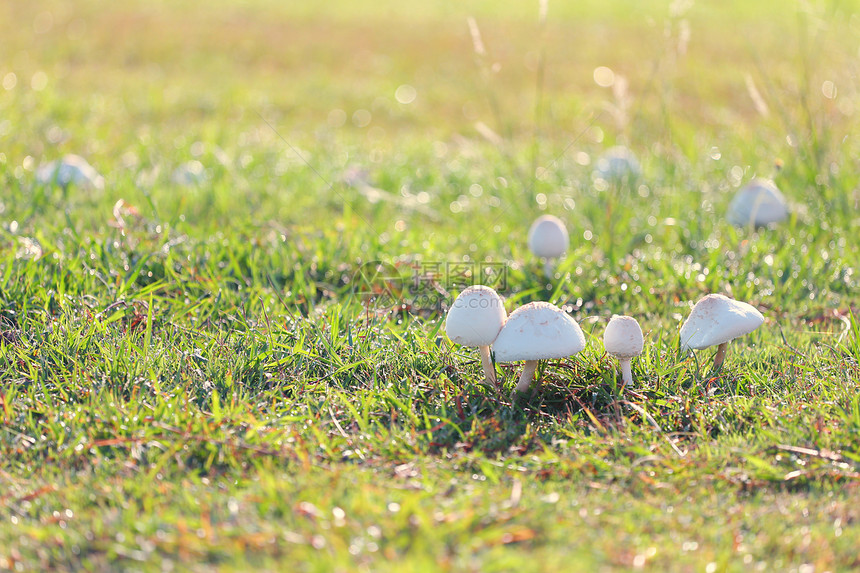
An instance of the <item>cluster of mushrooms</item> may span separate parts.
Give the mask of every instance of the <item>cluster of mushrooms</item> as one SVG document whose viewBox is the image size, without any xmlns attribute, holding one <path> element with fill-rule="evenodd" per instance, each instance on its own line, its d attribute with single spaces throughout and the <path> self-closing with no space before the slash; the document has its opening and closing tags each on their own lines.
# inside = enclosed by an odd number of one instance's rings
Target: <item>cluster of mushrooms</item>
<svg viewBox="0 0 860 573">
<path fill-rule="evenodd" d="M 446 317 L 446 332 L 453 343 L 479 348 L 486 380 L 492 385 L 497 381 L 490 351 L 492 345 L 496 362 L 525 361 L 525 366 L 511 398 L 528 390 L 540 360 L 565 358 L 583 350 L 586 345 L 584 334 L 574 319 L 561 309 L 547 302 L 533 302 L 516 309 L 508 316 L 501 298 L 492 288 L 478 285 L 466 288 L 455 300 Z M 763 316 L 751 305 L 717 294 L 710 294 L 698 301 L 680 331 L 681 348 L 687 350 L 719 346 L 714 361 L 714 371 L 724 362 L 728 341 L 753 331 L 763 323 Z M 737 226 L 764 226 L 784 220 L 789 216 L 788 203 L 771 180 L 756 178 L 741 189 L 728 207 L 727 219 Z M 605 351 L 619 360 L 622 373 L 622 387 L 632 383 L 631 359 L 643 352 L 643 332 L 634 317 L 613 315 L 604 332 Z M 569 246 L 569 234 L 563 222 L 555 216 L 545 215 L 538 218 L 529 229 L 529 249 L 544 262 L 545 275 L 551 280 L 554 276 L 554 261 L 565 253 Z M 43 165 L 36 172 L 37 183 L 57 184 L 63 187 L 73 184 L 96 189 L 104 189 L 104 179 L 82 156 L 68 155 L 63 158 Z M 634 182 L 641 173 L 639 164 L 632 152 L 623 146 L 616 146 L 607 151 L 597 162 L 595 176 L 618 184 Z M 182 165 L 173 174 L 174 182 L 188 185 L 203 180 L 204 170 L 201 162 L 193 161 Z"/>
<path fill-rule="evenodd" d="M 495 371 L 490 352 L 493 346 L 496 361 L 504 363 L 524 361 L 525 365 L 512 395 L 512 399 L 528 390 L 540 360 L 561 359 L 582 351 L 586 345 L 584 334 L 575 320 L 563 310 L 548 302 L 533 302 L 523 305 L 507 315 L 502 298 L 490 287 L 478 285 L 465 288 L 453 303 L 446 316 L 446 333 L 452 341 L 463 346 L 479 348 L 486 380 L 490 384 L 496 384 Z M 697 302 L 680 330 L 681 350 L 700 349 L 718 346 L 714 361 L 714 370 L 720 369 L 725 358 L 728 342 L 758 328 L 764 321 L 762 314 L 751 305 L 717 294 L 709 294 Z M 605 329 L 603 339 L 606 352 L 619 360 L 622 373 L 622 387 L 633 382 L 631 360 L 642 352 L 644 344 L 643 333 L 635 317 L 614 315 Z"/>
<path fill-rule="evenodd" d="M 446 315 L 446 331 L 449 338 L 457 344 L 480 349 L 486 381 L 495 385 L 496 379 L 490 347 L 494 348 L 495 362 L 525 361 L 525 365 L 511 398 L 528 390 L 540 360 L 565 358 L 583 350 L 586 345 L 584 334 L 574 319 L 561 309 L 547 302 L 533 302 L 516 309 L 508 316 L 501 298 L 490 286 L 470 286 L 461 292 Z M 717 346 L 713 366 L 714 372 L 722 368 L 729 341 L 758 329 L 765 319 L 753 306 L 720 294 L 709 294 L 697 302 L 679 331 L 681 350 L 686 351 Z M 729 206 L 727 219 L 737 226 L 765 226 L 785 220 L 790 215 L 787 202 L 771 180 L 756 178 L 740 189 Z M 622 388 L 633 382 L 631 360 L 642 352 L 644 344 L 642 329 L 634 317 L 613 315 L 606 328 L 603 339 L 606 352 L 619 360 L 622 374 Z M 554 279 L 556 259 L 564 255 L 569 246 L 569 234 L 562 220 L 552 215 L 544 215 L 535 220 L 529 231 L 528 240 L 529 249 L 544 262 L 544 271 L 548 279 Z M 619 146 L 610 150 L 598 163 L 594 176 L 613 181 L 634 181 L 640 174 L 639 164 L 629 150 Z"/>
</svg>

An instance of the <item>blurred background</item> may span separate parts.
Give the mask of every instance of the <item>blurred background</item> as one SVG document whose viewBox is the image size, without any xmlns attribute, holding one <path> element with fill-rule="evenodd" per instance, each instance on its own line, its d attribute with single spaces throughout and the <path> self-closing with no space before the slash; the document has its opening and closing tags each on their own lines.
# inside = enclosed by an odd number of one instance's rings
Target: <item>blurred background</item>
<svg viewBox="0 0 860 573">
<path fill-rule="evenodd" d="M 542 158 L 549 162 L 586 126 L 594 125 L 578 148 L 623 141 L 641 149 L 650 146 L 692 162 L 715 147 L 731 155 L 737 145 L 755 164 L 794 154 L 801 141 L 830 130 L 847 135 L 855 113 L 858 44 L 856 2 L 727 1 L 716 4 L 689 0 L 549 2 L 542 20 L 540 2 L 495 2 L 474 0 L 452 3 L 384 0 L 367 4 L 336 0 L 313 7 L 307 2 L 245 1 L 66 2 L 42 0 L 34 2 L 4 2 L 0 8 L 3 45 L 0 55 L 0 102 L 6 118 L 0 125 L 3 147 L 24 147 L 35 157 L 65 148 L 94 157 L 123 155 L 134 139 L 153 140 L 169 155 L 203 137 L 230 146 L 256 134 L 243 131 L 260 126 L 262 114 L 295 143 L 311 145 L 321 138 L 338 138 L 390 154 L 402 138 L 422 137 L 428 144 L 457 135 L 532 142 L 539 133 Z M 750 140 L 769 140 L 765 150 Z"/>
<path fill-rule="evenodd" d="M 654 265 L 678 278 L 652 288 L 652 294 L 694 298 L 703 291 L 732 291 L 737 297 L 766 298 L 787 280 L 805 281 L 797 296 L 840 291 L 854 280 L 839 262 L 831 276 L 794 261 L 795 239 L 824 261 L 842 257 L 859 202 L 857 122 L 860 8 L 857 2 L 673 1 L 494 2 L 474 0 L 452 3 L 385 0 L 371 3 L 334 0 L 321 4 L 260 0 L 77 2 L 43 1 L 0 4 L 0 210 L 4 245 L 19 247 L 25 240 L 24 258 L 62 249 L 63 234 L 115 238 L 128 268 L 169 244 L 178 255 L 161 254 L 167 268 L 211 269 L 212 256 L 251 284 L 273 268 L 278 288 L 309 279 L 307 300 L 336 296 L 361 263 L 377 260 L 396 265 L 423 261 L 510 262 L 515 273 L 531 258 L 525 247 L 528 224 L 540 213 L 556 213 L 571 227 L 572 247 L 558 274 L 593 275 L 573 301 L 597 297 L 598 284 L 637 280 L 637 264 Z M 736 190 L 755 176 L 774 177 L 792 206 L 791 238 L 777 239 L 785 269 L 747 269 L 745 236 L 725 222 L 726 209 Z M 81 155 L 104 176 L 104 192 L 33 185 L 39 167 L 70 153 Z M 616 143 L 629 147 L 643 164 L 640 181 L 611 190 L 594 175 L 596 158 Z M 236 254 L 223 233 L 263 248 Z M 625 301 L 641 291 L 636 287 L 603 295 Z M 514 275 L 514 284 L 541 289 L 525 275 Z M 143 274 L 157 281 L 165 271 L 160 267 Z"/>
</svg>

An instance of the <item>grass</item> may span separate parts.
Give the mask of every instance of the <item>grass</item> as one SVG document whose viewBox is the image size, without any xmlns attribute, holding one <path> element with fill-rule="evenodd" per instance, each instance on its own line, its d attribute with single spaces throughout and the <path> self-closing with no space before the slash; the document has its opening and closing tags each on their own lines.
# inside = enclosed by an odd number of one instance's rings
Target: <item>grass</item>
<svg viewBox="0 0 860 573">
<path fill-rule="evenodd" d="M 665 6 L 626 8 L 620 3 L 552 4 L 539 46 L 537 8 L 473 1 L 444 10 L 429 3 L 330 3 L 320 11 L 266 1 L 199 3 L 65 3 L 46 1 L 1 5 L 0 119 L 0 569 L 29 570 L 452 570 L 849 570 L 857 568 L 860 455 L 860 333 L 856 241 L 858 220 L 856 40 L 849 29 L 854 3 L 815 4 L 802 9 L 773 2 L 733 2 L 719 12 L 700 4 L 672 15 Z M 499 364 L 504 390 L 483 386 L 479 355 L 446 340 L 441 310 L 476 275 L 500 287 L 511 309 L 533 299 L 563 304 L 583 327 L 589 345 L 581 355 L 542 366 L 538 391 L 522 406 L 505 400 L 519 368 Z M 760 330 L 733 342 L 721 373 L 709 373 L 710 352 L 679 353 L 677 328 L 694 300 L 709 292 L 725 292 L 759 307 L 767 318 Z M 755 174 L 771 175 L 777 158 L 785 165 L 774 177 L 794 206 L 790 221 L 768 230 L 734 229 L 722 217 L 735 189 Z M 612 313 L 633 314 L 646 332 L 645 353 L 633 362 L 635 387 L 621 391 L 600 337 Z M 525 247 L 528 224 L 543 211 L 560 215 L 571 229 L 572 245 L 550 285 Z M 37 165 L 70 152 L 85 155 L 108 180 L 103 192 L 34 184 Z M 590 177 L 595 156 L 616 140 L 628 144 L 644 163 L 641 184 L 604 189 Z M 597 66 L 609 66 L 629 81 L 629 121 L 619 124 L 607 109 L 619 102 L 591 79 Z M 170 181 L 173 169 L 192 158 L 206 165 L 206 181 L 186 188 Z M 475 57 L 466 17 L 477 22 L 488 56 Z M 358 170 L 381 192 L 344 184 L 346 172 Z M 535 112 L 537 57 L 546 53 L 539 114 Z M 383 261 L 387 279 L 359 280 L 374 261 Z M 417 90 L 414 103 L 398 103 L 394 91 L 405 83 Z M 758 112 L 747 88 L 747 74 L 769 109 Z M 410 280 L 438 269 L 437 282 Z"/>
</svg>

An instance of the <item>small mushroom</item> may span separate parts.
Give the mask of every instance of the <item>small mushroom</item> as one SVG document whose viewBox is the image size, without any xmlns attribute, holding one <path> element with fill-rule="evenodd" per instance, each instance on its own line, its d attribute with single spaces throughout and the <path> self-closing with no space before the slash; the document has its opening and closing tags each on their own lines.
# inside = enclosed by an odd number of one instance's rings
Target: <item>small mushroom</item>
<svg viewBox="0 0 860 573">
<path fill-rule="evenodd" d="M 82 156 L 70 154 L 59 160 L 52 161 L 38 168 L 36 172 L 36 181 L 41 184 L 56 184 L 64 188 L 72 184 L 87 188 L 104 189 L 104 179 Z"/>
<path fill-rule="evenodd" d="M 206 174 L 204 164 L 197 160 L 190 160 L 180 165 L 172 172 L 171 179 L 175 184 L 183 186 L 190 186 L 197 185 L 204 181 Z"/>
<path fill-rule="evenodd" d="M 727 219 L 733 224 L 740 227 L 749 226 L 759 227 L 783 221 L 789 217 L 789 209 L 786 200 L 773 181 L 761 178 L 755 178 L 739 190 L 729 205 Z"/>
<path fill-rule="evenodd" d="M 531 302 L 517 309 L 511 313 L 494 343 L 495 357 L 498 362 L 525 361 L 525 366 L 512 395 L 512 399 L 519 393 L 527 392 L 539 360 L 548 359 L 563 358 L 579 352 L 585 348 L 585 339 L 582 331 L 574 319 L 556 306 L 546 302 Z"/>
<path fill-rule="evenodd" d="M 631 359 L 641 354 L 644 344 L 642 330 L 634 317 L 614 315 L 611 319 L 604 332 L 604 347 L 609 354 L 619 359 L 622 372 L 622 387 L 632 383 Z"/>
<path fill-rule="evenodd" d="M 596 163 L 596 168 L 595 172 L 598 177 L 610 182 L 620 183 L 626 181 L 633 181 L 638 178 L 641 172 L 639 163 L 632 151 L 625 147 L 618 145 L 610 148 L 599 157 Z"/>
<path fill-rule="evenodd" d="M 491 384 L 495 384 L 495 375 L 490 356 L 490 348 L 505 323 L 506 313 L 502 299 L 493 288 L 481 285 L 475 285 L 464 289 L 456 299 L 446 315 L 446 333 L 453 342 L 469 347 L 478 347 L 481 355 L 483 368 L 487 382 Z"/>
<path fill-rule="evenodd" d="M 701 349 L 717 345 L 718 349 L 714 359 L 713 370 L 718 370 L 724 362 L 728 342 L 735 338 L 748 334 L 758 328 L 764 321 L 763 315 L 751 305 L 732 299 L 720 294 L 708 294 L 696 303 L 680 331 L 681 350 Z"/>
<path fill-rule="evenodd" d="M 553 259 L 561 257 L 569 247 L 569 235 L 564 223 L 561 219 L 552 215 L 543 215 L 536 219 L 530 227 L 528 239 L 529 247 L 533 254 L 545 260 L 544 270 L 547 277 L 551 279 L 554 273 Z"/>
</svg>

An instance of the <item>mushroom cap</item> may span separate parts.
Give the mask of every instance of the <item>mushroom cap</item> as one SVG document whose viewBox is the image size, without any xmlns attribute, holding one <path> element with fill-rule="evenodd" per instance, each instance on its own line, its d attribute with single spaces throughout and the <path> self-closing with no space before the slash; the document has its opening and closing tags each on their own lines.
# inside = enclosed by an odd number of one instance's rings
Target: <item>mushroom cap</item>
<svg viewBox="0 0 860 573">
<path fill-rule="evenodd" d="M 537 218 L 530 227 L 528 240 L 529 248 L 536 256 L 544 258 L 552 258 L 559 257 L 569 248 L 569 234 L 562 220 L 555 216 L 551 215 L 544 215 Z"/>
<path fill-rule="evenodd" d="M 171 176 L 171 180 L 178 185 L 187 186 L 191 186 L 202 182 L 205 178 L 205 168 L 202 162 L 195 160 L 190 160 L 179 165 L 173 172 Z"/>
<path fill-rule="evenodd" d="M 494 344 L 495 359 L 500 362 L 511 362 L 525 360 L 540 360 L 566 357 L 579 352 L 585 348 L 585 339 L 582 331 L 574 319 L 556 306 L 546 302 L 533 302 L 520 307 L 511 313 Z"/>
<path fill-rule="evenodd" d="M 764 317 L 759 311 L 749 304 L 735 300 L 719 294 L 708 294 L 695 304 L 690 315 L 681 327 L 680 334 L 682 349 L 700 349 L 724 343 L 755 330 L 763 323 Z"/>
<path fill-rule="evenodd" d="M 605 151 L 598 159 L 596 163 L 596 171 L 597 175 L 606 180 L 615 180 L 627 178 L 635 178 L 639 176 L 641 172 L 639 163 L 632 151 L 626 147 L 620 146 L 614 146 Z"/>
<path fill-rule="evenodd" d="M 736 226 L 746 226 L 751 224 L 755 226 L 763 226 L 785 220 L 789 215 L 789 210 L 786 200 L 773 182 L 762 178 L 756 178 L 740 189 L 729 205 L 727 219 Z"/>
<path fill-rule="evenodd" d="M 643 333 L 636 319 L 632 317 L 615 315 L 611 319 L 604 332 L 604 344 L 606 352 L 620 359 L 628 359 L 638 355 L 642 352 L 644 345 Z"/>
<path fill-rule="evenodd" d="M 448 337 L 455 343 L 471 347 L 489 346 L 493 343 L 503 326 L 507 316 L 502 299 L 493 288 L 481 285 L 475 285 L 464 289 L 455 300 L 447 314 L 445 327 Z"/>
<path fill-rule="evenodd" d="M 82 156 L 70 154 L 65 156 L 60 160 L 54 160 L 40 167 L 36 172 L 36 180 L 41 184 L 49 184 L 54 182 L 63 187 L 73 184 L 100 189 L 104 188 L 104 179 Z"/>
</svg>

